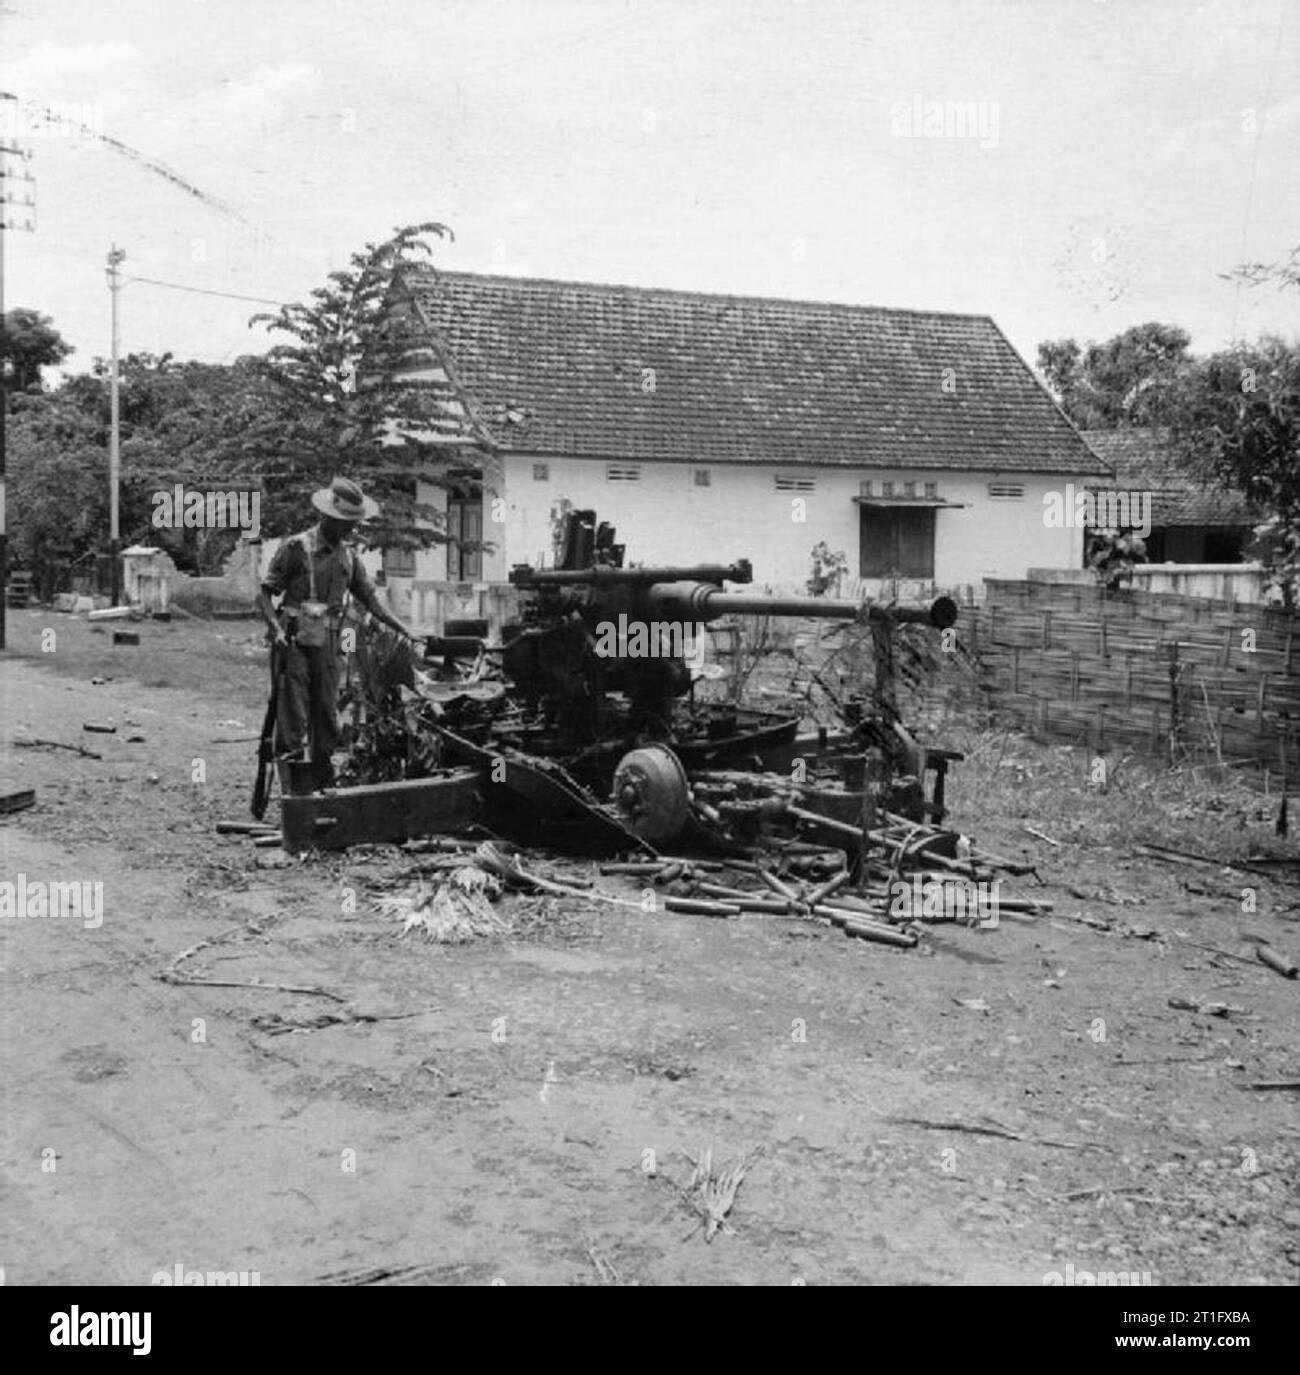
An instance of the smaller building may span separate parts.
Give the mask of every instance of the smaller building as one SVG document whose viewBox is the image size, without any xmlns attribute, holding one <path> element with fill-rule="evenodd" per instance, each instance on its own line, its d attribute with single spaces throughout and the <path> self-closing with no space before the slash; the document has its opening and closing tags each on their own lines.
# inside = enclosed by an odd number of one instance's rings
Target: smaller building
<svg viewBox="0 0 1300 1375">
<path fill-rule="evenodd" d="M 1166 429 L 1136 428 L 1120 430 L 1091 430 L 1083 433 L 1091 449 L 1115 469 L 1114 482 L 1090 485 L 1089 490 L 1102 503 L 1107 494 L 1127 494 L 1131 511 L 1133 495 L 1149 494 L 1150 533 L 1144 536 L 1149 561 L 1153 564 L 1223 565 L 1243 562 L 1253 529 L 1264 516 L 1251 508 L 1243 494 L 1202 482 L 1187 474 L 1185 462 L 1174 449 Z"/>
</svg>

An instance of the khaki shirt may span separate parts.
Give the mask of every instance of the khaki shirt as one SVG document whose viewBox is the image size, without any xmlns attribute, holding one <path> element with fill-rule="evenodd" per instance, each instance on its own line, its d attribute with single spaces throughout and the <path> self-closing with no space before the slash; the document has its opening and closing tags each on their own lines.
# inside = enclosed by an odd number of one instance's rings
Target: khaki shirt
<svg viewBox="0 0 1300 1375">
<path fill-rule="evenodd" d="M 336 545 L 325 545 L 319 525 L 286 540 L 276 552 L 262 584 L 263 589 L 272 597 L 284 594 L 284 608 L 291 610 L 313 598 L 304 542 L 313 550 L 315 600 L 326 604 L 335 616 L 342 612 L 346 595 L 350 592 L 369 611 L 377 604 L 373 586 L 354 548 L 344 541 Z"/>
</svg>

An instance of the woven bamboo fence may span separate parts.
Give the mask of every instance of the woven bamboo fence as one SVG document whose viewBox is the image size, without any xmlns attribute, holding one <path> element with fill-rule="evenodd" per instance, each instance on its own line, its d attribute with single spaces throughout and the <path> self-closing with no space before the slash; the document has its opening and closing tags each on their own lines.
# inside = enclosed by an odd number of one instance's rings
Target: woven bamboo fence
<svg viewBox="0 0 1300 1375">
<path fill-rule="evenodd" d="M 1226 761 L 1247 761 L 1300 778 L 1300 618 L 1272 608 L 1188 596 L 1050 583 L 988 580 L 983 607 L 964 610 L 963 635 L 981 665 L 981 680 L 995 707 L 1042 734 L 1103 749 L 1123 747 L 1176 755 L 1181 748 L 1203 750 Z"/>
</svg>

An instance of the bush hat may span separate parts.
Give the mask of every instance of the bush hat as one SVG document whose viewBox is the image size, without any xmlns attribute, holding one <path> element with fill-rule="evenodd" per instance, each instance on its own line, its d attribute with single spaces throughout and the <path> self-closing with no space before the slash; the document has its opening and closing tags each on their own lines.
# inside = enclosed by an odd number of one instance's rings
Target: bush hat
<svg viewBox="0 0 1300 1375">
<path fill-rule="evenodd" d="M 318 489 L 311 498 L 312 505 L 323 514 L 338 520 L 355 523 L 370 519 L 379 512 L 379 503 L 365 496 L 357 484 L 343 477 L 335 477 L 328 488 Z"/>
</svg>

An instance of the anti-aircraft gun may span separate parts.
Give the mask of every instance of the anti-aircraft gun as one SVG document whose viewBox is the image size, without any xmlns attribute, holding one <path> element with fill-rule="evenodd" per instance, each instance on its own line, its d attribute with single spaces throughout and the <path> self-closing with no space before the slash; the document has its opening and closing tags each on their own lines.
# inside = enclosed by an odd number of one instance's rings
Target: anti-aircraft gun
<svg viewBox="0 0 1300 1375">
<path fill-rule="evenodd" d="M 450 623 L 426 644 L 425 665 L 400 700 L 401 720 L 382 717 L 385 728 L 404 743 L 401 773 L 321 792 L 285 795 L 281 811 L 286 849 L 399 841 L 485 822 L 497 833 L 528 834 L 545 843 L 615 853 L 680 840 L 730 853 L 775 833 L 785 846 L 828 847 L 858 855 L 859 871 L 869 844 L 948 847 L 935 861 L 954 860 L 957 836 L 915 823 L 941 821 L 948 752 L 919 747 L 899 721 L 892 690 L 893 643 L 900 623 L 951 627 L 958 608 L 945 596 L 922 608 L 757 593 L 749 562 L 629 569 L 613 527 L 584 510 L 568 515 L 555 568 L 515 567 L 509 578 L 519 594 L 519 615 L 494 645 L 483 642 L 486 629 Z M 691 662 L 704 626 L 730 614 L 858 621 L 871 629 L 875 688 L 835 698 L 841 723 L 800 737 L 801 716 L 696 699 Z M 927 769 L 936 775 L 930 800 L 924 796 Z M 468 674 L 457 663 L 473 656 Z"/>
<path fill-rule="evenodd" d="M 852 750 L 879 749 L 890 776 L 913 779 L 907 798 L 895 797 L 898 810 L 942 814 L 942 766 L 936 769 L 936 804 L 925 805 L 920 786 L 929 758 L 901 725 L 892 695 L 892 638 L 897 624 L 925 624 L 944 630 L 958 619 L 953 599 L 941 596 L 926 607 L 900 607 L 823 597 L 771 595 L 745 590 L 754 580 L 748 559 L 724 564 L 627 568 L 613 527 L 586 510 L 566 514 L 555 568 L 514 567 L 509 582 L 525 594 L 520 619 L 503 633 L 503 670 L 529 711 L 541 715 L 553 733 L 546 748 L 581 761 L 614 760 L 633 743 L 649 740 L 667 743 L 688 770 L 696 762 L 712 767 L 736 759 L 781 768 L 780 755 L 791 756 L 798 719 L 739 722 L 735 711 L 719 713 L 700 733 L 682 729 L 677 704 L 692 693 L 691 661 L 699 649 L 705 625 L 728 615 L 744 615 L 830 619 L 869 624 L 875 644 L 876 680 L 869 701 L 845 705 Z"/>
</svg>

